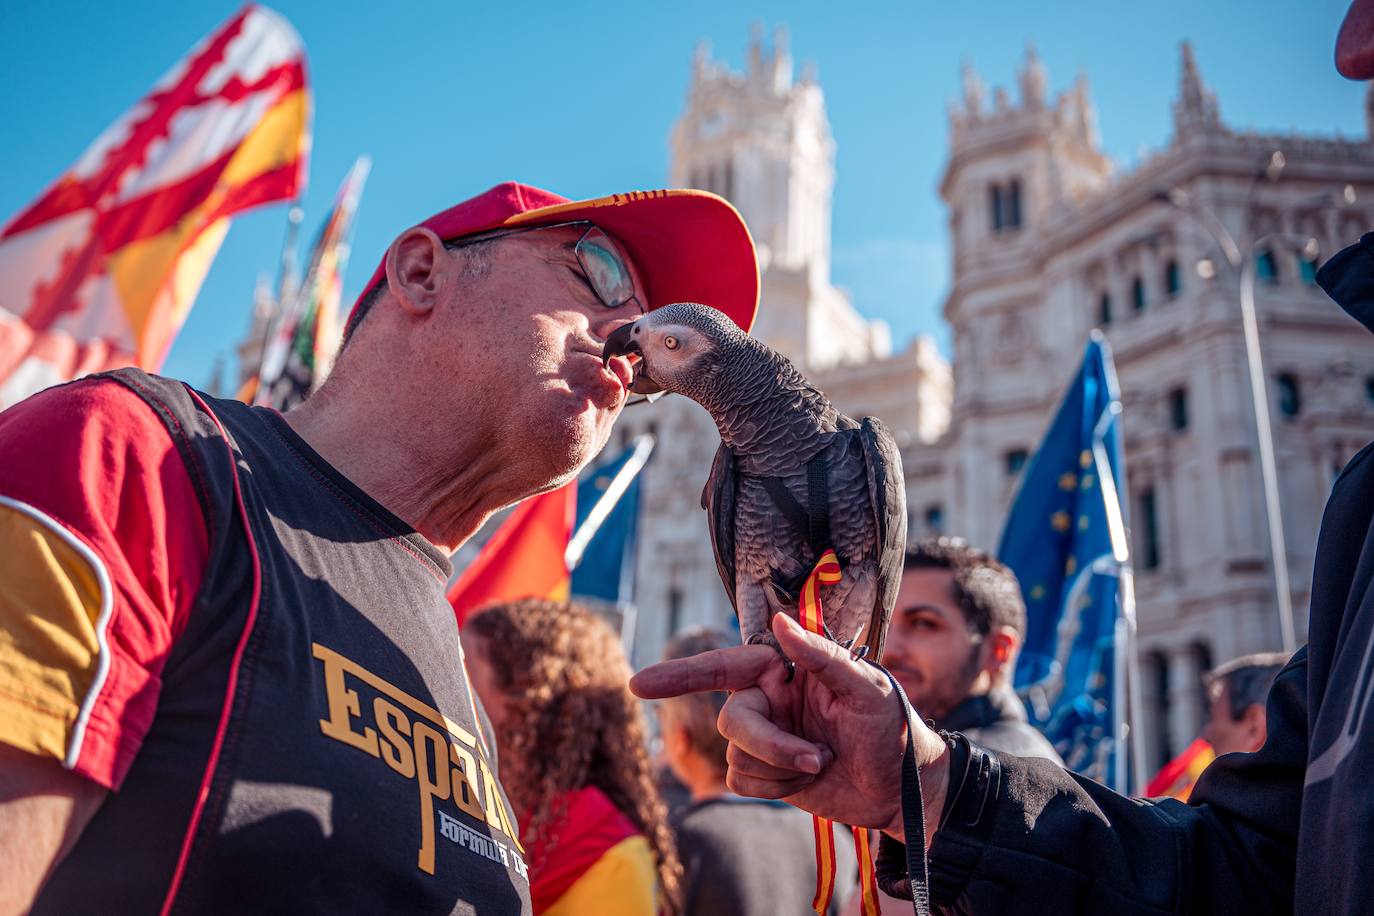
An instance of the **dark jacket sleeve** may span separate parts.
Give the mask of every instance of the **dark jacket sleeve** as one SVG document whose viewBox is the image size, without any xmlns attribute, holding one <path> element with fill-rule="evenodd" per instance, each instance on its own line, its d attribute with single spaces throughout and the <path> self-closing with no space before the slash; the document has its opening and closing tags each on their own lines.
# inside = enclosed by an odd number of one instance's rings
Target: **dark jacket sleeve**
<svg viewBox="0 0 1374 916">
<path fill-rule="evenodd" d="M 974 747 L 974 774 L 981 755 L 993 774 L 951 782 L 952 796 L 930 851 L 932 903 L 943 913 L 1045 914 L 1268 913 L 1292 912 L 1295 848 L 1307 747 L 1306 649 L 1302 649 L 1277 677 L 1267 702 L 1268 738 L 1260 752 L 1222 756 L 1205 771 L 1187 804 L 1170 799 L 1152 801 L 1127 798 L 1043 760 L 999 755 Z"/>
</svg>

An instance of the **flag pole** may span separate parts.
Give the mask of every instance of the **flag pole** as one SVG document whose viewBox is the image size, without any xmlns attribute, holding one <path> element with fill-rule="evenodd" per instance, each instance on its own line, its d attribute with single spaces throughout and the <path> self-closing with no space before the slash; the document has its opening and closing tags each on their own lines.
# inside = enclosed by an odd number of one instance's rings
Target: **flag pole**
<svg viewBox="0 0 1374 916">
<path fill-rule="evenodd" d="M 610 482 L 569 542 L 563 558 L 570 573 L 580 562 L 584 553 L 597 531 L 609 516 L 615 505 L 647 461 L 655 445 L 654 436 L 644 433 L 635 439 L 632 453 Z"/>
<path fill-rule="evenodd" d="M 1127 741 L 1137 784 L 1144 778 L 1144 759 L 1141 729 L 1143 718 L 1140 693 L 1139 664 L 1133 571 L 1118 488 L 1105 447 L 1106 428 L 1123 412 L 1120 400 L 1114 397 L 1106 412 L 1100 417 L 1093 433 L 1092 453 L 1100 484 L 1118 581 L 1117 597 L 1119 612 L 1116 628 L 1114 647 L 1115 766 L 1115 784 L 1120 791 L 1132 794 L 1127 775 Z"/>
<path fill-rule="evenodd" d="M 258 356 L 257 377 L 252 400 L 256 403 L 257 393 L 263 382 L 263 366 L 273 338 L 278 330 L 279 323 L 284 320 L 284 312 L 288 298 L 293 296 L 296 285 L 297 255 L 297 238 L 304 214 L 298 197 L 287 211 L 287 227 L 284 237 L 279 263 L 279 279 L 276 299 L 272 312 L 264 321 L 262 341 Z"/>
</svg>

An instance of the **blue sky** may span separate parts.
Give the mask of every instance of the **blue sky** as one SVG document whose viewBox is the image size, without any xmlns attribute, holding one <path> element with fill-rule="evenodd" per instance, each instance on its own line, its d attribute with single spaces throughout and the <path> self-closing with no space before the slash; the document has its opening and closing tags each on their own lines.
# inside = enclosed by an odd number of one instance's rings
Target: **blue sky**
<svg viewBox="0 0 1374 916">
<path fill-rule="evenodd" d="M 835 282 L 850 289 L 861 312 L 890 322 L 898 344 L 923 331 L 946 337 L 938 314 L 949 276 L 944 214 L 936 190 L 947 146 L 946 102 L 958 94 L 960 61 L 971 60 L 989 86 L 1012 85 L 1027 42 L 1034 41 L 1049 70 L 1052 92 L 1067 87 L 1080 70 L 1090 77 L 1105 149 L 1122 170 L 1167 141 L 1178 73 L 1178 42 L 1191 38 L 1205 79 L 1218 93 L 1223 119 L 1234 126 L 1363 135 L 1363 87 L 1336 76 L 1331 54 L 1346 0 L 1182 2 L 929 3 L 756 2 L 752 3 L 364 3 L 281 0 L 268 4 L 291 20 L 305 41 L 316 108 L 304 235 L 312 236 L 353 158 L 367 152 L 375 162 L 361 205 L 344 295 L 351 302 L 392 236 L 439 208 L 511 177 L 579 198 L 666 184 L 669 128 L 682 111 L 694 45 L 708 38 L 716 57 L 741 68 L 753 22 L 788 25 L 795 59 L 816 63 L 838 149 L 833 225 Z M 0 12 L 0 119 L 7 140 L 0 170 L 0 220 L 8 219 L 70 165 L 105 126 L 143 95 L 172 62 L 237 9 L 237 3 L 145 1 L 121 4 L 91 2 L 8 4 Z M 204 385 L 216 354 L 228 355 L 247 327 L 254 280 L 277 263 L 287 208 L 278 204 L 237 219 L 163 371 Z"/>
</svg>

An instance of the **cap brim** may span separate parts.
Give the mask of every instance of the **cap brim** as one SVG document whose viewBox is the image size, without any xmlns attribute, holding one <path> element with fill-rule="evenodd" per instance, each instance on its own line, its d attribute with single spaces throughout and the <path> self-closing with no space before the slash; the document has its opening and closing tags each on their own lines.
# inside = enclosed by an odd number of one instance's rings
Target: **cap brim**
<svg viewBox="0 0 1374 916">
<path fill-rule="evenodd" d="M 746 332 L 752 327 L 757 311 L 760 292 L 759 268 L 752 238 L 739 212 L 723 198 L 705 191 L 669 189 L 621 194 L 593 200 L 577 201 L 531 210 L 510 217 L 501 225 L 514 226 L 587 219 L 614 236 L 624 247 L 638 268 L 649 310 L 683 300 L 708 305 L 724 313 Z"/>
<path fill-rule="evenodd" d="M 1339 73 L 1352 80 L 1368 80 L 1374 77 L 1374 0 L 1354 0 L 1348 9 L 1338 33 L 1335 55 L 1336 66 Z"/>
</svg>

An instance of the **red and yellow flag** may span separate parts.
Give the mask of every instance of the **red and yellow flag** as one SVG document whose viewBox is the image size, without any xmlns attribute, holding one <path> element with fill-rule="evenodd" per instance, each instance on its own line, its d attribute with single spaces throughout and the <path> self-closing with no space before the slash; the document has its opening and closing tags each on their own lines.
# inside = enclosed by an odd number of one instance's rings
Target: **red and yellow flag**
<svg viewBox="0 0 1374 916">
<path fill-rule="evenodd" d="M 518 506 L 484 546 L 479 554 L 449 590 L 448 599 L 454 608 L 460 628 L 471 612 L 489 604 L 532 597 L 562 600 L 569 596 L 570 574 L 564 558 L 575 520 L 577 484 L 576 479 L 561 488 L 530 498 Z"/>
<path fill-rule="evenodd" d="M 1180 754 L 1162 767 L 1146 786 L 1145 795 L 1149 797 L 1171 797 L 1183 801 L 1187 801 L 1196 782 L 1206 768 L 1216 757 L 1214 750 L 1204 739 L 1198 738 Z"/>
<path fill-rule="evenodd" d="M 302 43 L 290 24 L 272 11 L 250 4 L 173 66 L 149 94 L 108 128 L 68 171 L 33 204 L 0 229 L 0 409 L 44 387 L 88 373 L 131 364 L 157 370 L 185 318 L 235 213 L 260 204 L 295 197 L 303 184 L 308 145 L 309 104 Z"/>
<path fill-rule="evenodd" d="M 835 551 L 827 549 L 822 554 L 803 585 L 798 607 L 799 621 L 806 632 L 825 636 L 824 614 L 819 592 L 821 585 L 837 585 L 842 579 L 842 570 Z M 811 909 L 820 916 L 826 916 L 833 895 L 836 879 L 836 859 L 833 821 L 813 814 L 813 828 L 817 881 Z M 880 904 L 868 832 L 865 828 L 851 827 L 860 866 L 860 911 L 863 916 L 878 916 Z"/>
</svg>

